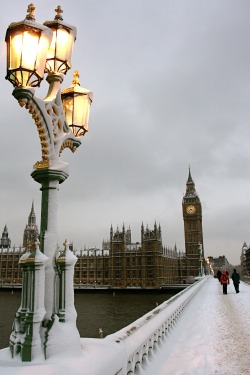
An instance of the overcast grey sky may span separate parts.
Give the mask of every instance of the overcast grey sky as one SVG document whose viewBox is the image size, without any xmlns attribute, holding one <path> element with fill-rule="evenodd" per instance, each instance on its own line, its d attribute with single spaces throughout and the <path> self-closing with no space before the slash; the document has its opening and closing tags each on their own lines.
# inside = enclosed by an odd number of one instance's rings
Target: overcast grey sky
<svg viewBox="0 0 250 375">
<path fill-rule="evenodd" d="M 108 238 L 110 226 L 131 226 L 133 241 L 140 241 L 140 228 L 142 221 L 152 227 L 155 221 L 161 224 L 164 244 L 184 250 L 184 234 L 182 214 L 182 200 L 188 175 L 189 164 L 203 208 L 203 228 L 205 256 L 225 255 L 232 264 L 239 264 L 242 242 L 250 243 L 250 26 L 250 2 L 245 0 L 134 0 L 64 0 L 60 1 L 36 0 L 36 20 L 41 23 L 54 18 L 54 9 L 59 3 L 62 7 L 64 21 L 76 26 L 78 32 L 72 59 L 72 69 L 64 79 L 63 89 L 71 85 L 73 69 L 79 69 L 81 85 L 93 91 L 94 99 L 91 109 L 89 131 L 77 152 L 72 154 L 66 149 L 61 158 L 70 163 L 70 177 L 59 188 L 59 244 L 65 239 L 72 240 L 77 248 L 88 246 L 101 246 L 102 240 Z M 38 134 L 30 116 L 12 97 L 12 85 L 4 79 L 6 72 L 5 33 L 9 23 L 25 19 L 28 1 L 20 0 L 11 1 L 2 0 L 0 20 L 1 36 L 0 80 L 1 88 L 1 110 L 0 115 L 1 131 L 0 144 L 1 160 L 0 233 L 6 223 L 13 246 L 21 243 L 24 229 L 33 199 L 38 223 L 40 224 L 40 187 L 30 176 L 34 162 L 41 159 Z M 47 88 L 46 80 L 35 93 L 42 98 Z"/>
</svg>

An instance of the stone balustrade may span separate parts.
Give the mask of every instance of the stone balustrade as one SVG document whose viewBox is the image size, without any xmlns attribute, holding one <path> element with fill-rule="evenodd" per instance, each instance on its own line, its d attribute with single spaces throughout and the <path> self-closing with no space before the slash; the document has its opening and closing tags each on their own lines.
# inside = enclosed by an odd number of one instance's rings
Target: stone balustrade
<svg viewBox="0 0 250 375">
<path fill-rule="evenodd" d="M 144 359 L 148 357 L 149 353 L 154 350 L 155 345 L 164 337 L 167 337 L 170 332 L 174 327 L 185 311 L 186 307 L 195 295 L 208 279 L 205 277 L 199 280 L 165 302 L 160 305 L 131 324 L 115 333 L 110 335 L 103 339 L 81 339 L 82 347 L 86 355 L 84 363 L 84 370 L 94 375 L 122 375 L 135 374 L 136 369 L 141 365 Z"/>
</svg>

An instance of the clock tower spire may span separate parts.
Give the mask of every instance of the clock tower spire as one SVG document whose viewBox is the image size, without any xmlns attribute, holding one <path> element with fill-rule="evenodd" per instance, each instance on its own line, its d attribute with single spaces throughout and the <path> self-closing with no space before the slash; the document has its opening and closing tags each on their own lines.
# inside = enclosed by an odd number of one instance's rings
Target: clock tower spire
<svg viewBox="0 0 250 375">
<path fill-rule="evenodd" d="M 203 274 L 204 264 L 203 232 L 202 229 L 202 208 L 200 200 L 195 188 L 195 184 L 192 178 L 190 167 L 188 177 L 186 184 L 186 192 L 183 198 L 182 204 L 183 212 L 184 227 L 185 241 L 185 247 L 187 263 L 187 276 L 193 276 L 195 277 Z"/>
</svg>

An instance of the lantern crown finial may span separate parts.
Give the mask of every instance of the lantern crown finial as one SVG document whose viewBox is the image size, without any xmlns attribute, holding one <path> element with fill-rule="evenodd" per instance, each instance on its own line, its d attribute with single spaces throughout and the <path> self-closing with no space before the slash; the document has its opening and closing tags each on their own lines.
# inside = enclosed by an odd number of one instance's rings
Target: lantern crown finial
<svg viewBox="0 0 250 375">
<path fill-rule="evenodd" d="M 80 75 L 78 70 L 75 70 L 73 74 L 73 78 L 74 77 L 72 81 L 72 85 L 76 86 L 77 85 L 81 86 L 80 85 L 80 81 L 79 79 Z"/>
<path fill-rule="evenodd" d="M 36 9 L 33 3 L 32 3 L 28 5 L 26 19 L 30 21 L 34 21 L 34 22 L 36 21 L 35 16 L 35 9 Z"/>
<path fill-rule="evenodd" d="M 60 5 L 59 4 L 55 10 L 56 14 L 56 15 L 54 19 L 57 20 L 63 21 L 61 20 L 63 20 L 62 15 L 63 11 Z"/>
</svg>

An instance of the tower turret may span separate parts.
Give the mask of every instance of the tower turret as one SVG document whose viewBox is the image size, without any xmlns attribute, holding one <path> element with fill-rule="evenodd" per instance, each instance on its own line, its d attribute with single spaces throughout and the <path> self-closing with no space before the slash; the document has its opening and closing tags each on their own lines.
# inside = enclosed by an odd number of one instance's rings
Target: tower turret
<svg viewBox="0 0 250 375">
<path fill-rule="evenodd" d="M 0 247 L 3 248 L 9 248 L 11 245 L 11 241 L 8 236 L 8 231 L 7 226 L 6 224 L 2 233 L 2 236 L 0 240 Z"/>
<path fill-rule="evenodd" d="M 24 230 L 23 239 L 23 247 L 28 248 L 30 243 L 36 243 L 38 236 L 39 238 L 39 233 L 38 228 L 36 224 L 36 217 L 34 209 L 34 202 L 33 200 L 30 213 L 28 217 L 28 222 Z"/>
<path fill-rule="evenodd" d="M 186 192 L 183 198 L 182 204 L 183 212 L 184 227 L 185 241 L 185 245 L 187 264 L 187 276 L 199 276 L 201 267 L 201 262 L 204 263 L 203 231 L 202 230 L 202 208 L 200 200 L 195 188 L 195 184 L 192 177 L 190 167 L 188 177 L 186 184 Z"/>
</svg>

